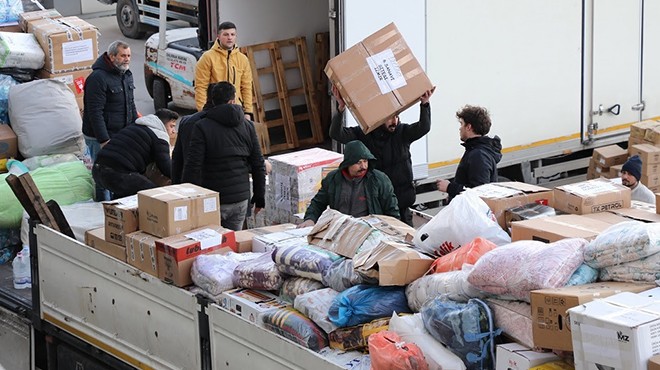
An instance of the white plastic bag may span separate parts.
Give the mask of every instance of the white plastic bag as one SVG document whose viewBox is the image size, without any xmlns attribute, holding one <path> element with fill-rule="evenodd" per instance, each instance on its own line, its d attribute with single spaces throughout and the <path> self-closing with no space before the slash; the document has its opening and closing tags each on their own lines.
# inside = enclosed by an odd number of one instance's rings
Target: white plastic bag
<svg viewBox="0 0 660 370">
<path fill-rule="evenodd" d="M 424 253 L 437 256 L 442 256 L 470 242 L 478 236 L 489 240 L 498 246 L 510 243 L 511 239 L 507 233 L 500 227 L 488 205 L 472 191 L 468 189 L 454 198 L 448 206 L 444 208 L 426 224 L 421 227 L 417 232 L 414 239 L 415 246 Z"/>
</svg>

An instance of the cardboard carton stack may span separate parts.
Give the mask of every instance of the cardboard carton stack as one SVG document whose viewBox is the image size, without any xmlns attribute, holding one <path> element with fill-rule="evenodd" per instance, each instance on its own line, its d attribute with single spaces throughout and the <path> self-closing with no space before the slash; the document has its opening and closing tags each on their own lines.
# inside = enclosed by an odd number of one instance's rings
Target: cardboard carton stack
<svg viewBox="0 0 660 370">
<path fill-rule="evenodd" d="M 657 135 L 654 129 L 658 126 L 660 126 L 660 122 L 653 120 L 647 120 L 638 122 L 631 125 L 628 146 L 629 150 L 633 145 L 640 144 L 648 144 L 655 145 L 654 141 Z"/>
<path fill-rule="evenodd" d="M 630 155 L 638 155 L 642 161 L 642 174 L 640 181 L 650 189 L 651 191 L 656 192 L 660 191 L 660 147 L 655 145 L 647 144 L 637 144 L 629 148 Z"/>
<path fill-rule="evenodd" d="M 594 149 L 587 174 L 587 179 L 593 179 L 602 177 L 611 178 L 610 169 L 612 166 L 621 165 L 628 159 L 628 152 L 617 145 L 611 145 Z"/>
<path fill-rule="evenodd" d="M 554 208 L 562 212 L 579 215 L 592 213 L 605 212 L 613 209 L 630 208 L 631 204 L 631 192 L 628 187 L 614 183 L 606 179 L 594 179 L 558 187 L 554 189 Z"/>
</svg>

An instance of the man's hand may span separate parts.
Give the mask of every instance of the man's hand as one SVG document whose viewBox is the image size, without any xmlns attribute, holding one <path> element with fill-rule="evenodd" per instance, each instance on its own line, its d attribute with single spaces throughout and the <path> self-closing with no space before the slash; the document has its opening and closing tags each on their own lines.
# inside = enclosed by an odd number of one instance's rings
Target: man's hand
<svg viewBox="0 0 660 370">
<path fill-rule="evenodd" d="M 338 103 L 338 109 L 341 113 L 342 112 L 345 110 L 345 102 L 342 97 L 341 94 L 338 89 L 335 85 L 332 85 L 332 93 Z"/>
<path fill-rule="evenodd" d="M 244 116 L 246 120 L 251 121 L 252 121 L 252 119 L 250 115 L 251 114 L 245 114 Z"/>
<path fill-rule="evenodd" d="M 425 104 L 429 103 L 430 99 L 434 92 L 436 88 L 435 85 L 431 90 L 427 90 L 420 98 L 421 104 Z"/>
<path fill-rule="evenodd" d="M 441 179 L 436 181 L 436 185 L 438 190 L 442 192 L 447 192 L 450 182 L 449 181 L 444 179 Z"/>
<path fill-rule="evenodd" d="M 256 218 L 256 215 L 263 209 L 259 207 L 255 207 L 254 210 L 253 214 Z"/>
<path fill-rule="evenodd" d="M 313 220 L 309 219 L 307 220 L 306 220 L 302 223 L 297 226 L 297 228 L 303 228 L 311 226 L 314 226 L 315 222 Z"/>
</svg>

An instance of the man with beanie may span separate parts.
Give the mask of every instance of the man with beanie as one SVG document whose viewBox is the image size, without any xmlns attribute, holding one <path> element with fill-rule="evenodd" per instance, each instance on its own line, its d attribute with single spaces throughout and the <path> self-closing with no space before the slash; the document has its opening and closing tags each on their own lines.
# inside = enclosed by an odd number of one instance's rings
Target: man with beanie
<svg viewBox="0 0 660 370">
<path fill-rule="evenodd" d="M 656 203 L 654 193 L 639 181 L 641 177 L 642 169 L 642 161 L 638 155 L 634 155 L 628 159 L 622 167 L 621 178 L 622 184 L 630 188 L 631 190 L 631 199 L 647 203 L 654 204 Z"/>
<path fill-rule="evenodd" d="M 305 214 L 304 221 L 299 227 L 305 227 L 314 225 L 325 209 L 329 207 L 342 213 L 356 217 L 366 216 L 370 214 L 381 214 L 399 218 L 398 202 L 390 179 L 381 171 L 371 168 L 370 161 L 377 160 L 361 141 L 355 140 L 345 144 L 344 158 L 338 169 L 331 172 L 322 180 L 321 188 L 312 200 Z"/>
</svg>

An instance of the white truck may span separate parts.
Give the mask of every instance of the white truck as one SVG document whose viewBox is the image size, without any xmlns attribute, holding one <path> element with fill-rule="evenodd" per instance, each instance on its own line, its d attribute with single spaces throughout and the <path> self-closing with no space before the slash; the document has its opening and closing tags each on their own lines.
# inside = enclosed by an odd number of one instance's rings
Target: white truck
<svg viewBox="0 0 660 370">
<path fill-rule="evenodd" d="M 330 55 L 336 55 L 390 22 L 394 21 L 438 90 L 432 98 L 432 130 L 426 137 L 412 145 L 414 173 L 420 184 L 432 182 L 436 178 L 452 176 L 463 150 L 459 143 L 455 113 L 464 104 L 482 105 L 490 110 L 493 122 L 491 133 L 501 136 L 504 156 L 500 164 L 500 175 L 529 183 L 543 183 L 587 166 L 590 150 L 597 146 L 626 142 L 632 122 L 660 117 L 660 69 L 654 68 L 660 61 L 660 3 L 648 1 L 584 0 L 410 0 L 403 3 L 395 0 L 212 0 L 217 6 L 220 21 L 230 20 L 237 24 L 239 45 L 248 45 L 305 35 L 311 51 L 315 32 L 330 32 Z M 195 29 L 179 29 L 166 32 L 162 31 L 146 41 L 145 82 L 158 107 L 171 102 L 178 107 L 194 108 L 194 64 L 201 53 L 194 45 Z M 413 122 L 418 116 L 418 108 L 412 108 L 401 115 L 403 122 Z M 349 116 L 347 125 L 356 124 Z"/>
</svg>

